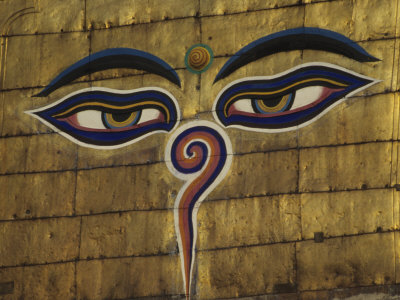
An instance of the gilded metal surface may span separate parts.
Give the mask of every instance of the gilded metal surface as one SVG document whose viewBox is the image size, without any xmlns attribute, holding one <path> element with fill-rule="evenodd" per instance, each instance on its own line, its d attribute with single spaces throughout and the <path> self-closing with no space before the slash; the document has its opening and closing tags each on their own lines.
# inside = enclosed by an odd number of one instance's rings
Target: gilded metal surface
<svg viewBox="0 0 400 300">
<path fill-rule="evenodd" d="M 108 1 L 0 0 L 0 284 L 14 283 L 0 299 L 121 299 L 147 297 L 173 297 L 185 299 L 176 231 L 174 227 L 174 202 L 184 182 L 170 173 L 165 164 L 164 151 L 171 134 L 155 135 L 124 148 L 108 151 L 79 147 L 23 112 L 50 104 L 74 91 L 92 86 L 124 90 L 155 86 L 169 91 L 177 99 L 182 118 L 180 127 L 200 119 L 215 122 L 212 112 L 213 104 L 218 94 L 227 84 L 245 77 L 271 76 L 305 63 L 316 62 L 330 63 L 383 81 L 353 96 L 307 127 L 277 134 L 244 131 L 238 128 L 224 128 L 231 141 L 234 153 L 230 171 L 200 207 L 197 219 L 198 233 L 191 291 L 192 299 L 245 298 L 267 299 L 274 295 L 280 299 L 324 299 L 381 296 L 396 297 L 400 282 L 400 237 L 399 155 L 400 45 L 399 0 L 360 0 L 210 1 Z M 214 84 L 215 76 L 234 53 L 253 41 L 269 34 L 297 27 L 316 27 L 335 31 L 350 38 L 382 61 L 361 63 L 338 54 L 312 50 L 298 50 L 270 55 L 250 63 Z M 91 53 L 114 47 L 133 48 L 156 55 L 175 68 L 182 83 L 181 89 L 160 76 L 130 69 L 112 69 L 85 76 L 43 98 L 32 98 L 61 71 Z M 200 75 L 191 73 L 185 68 L 185 54 L 191 46 L 200 43 L 209 45 L 216 57 L 208 70 Z M 316 244 L 313 236 L 322 231 L 325 240 Z"/>
</svg>

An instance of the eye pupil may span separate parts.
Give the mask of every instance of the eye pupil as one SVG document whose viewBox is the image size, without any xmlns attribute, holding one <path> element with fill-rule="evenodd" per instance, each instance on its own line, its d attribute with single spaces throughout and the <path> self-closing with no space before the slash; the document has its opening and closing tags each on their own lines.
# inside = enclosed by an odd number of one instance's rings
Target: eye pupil
<svg viewBox="0 0 400 300">
<path fill-rule="evenodd" d="M 282 111 L 289 110 L 293 102 L 294 97 L 294 93 L 290 93 L 282 96 L 278 96 L 258 99 L 252 99 L 252 105 L 255 112 L 264 114 L 282 112 Z"/>
<path fill-rule="evenodd" d="M 124 113 L 115 113 L 111 114 L 111 118 L 115 121 L 118 122 L 122 122 L 127 120 L 132 114 L 132 112 L 128 112 Z"/>
<path fill-rule="evenodd" d="M 141 111 L 136 111 L 132 112 L 125 112 L 105 113 L 107 112 L 102 113 L 102 117 L 103 123 L 105 127 L 110 129 L 115 128 L 122 128 L 134 125 L 139 122 Z"/>
<path fill-rule="evenodd" d="M 257 101 L 262 101 L 263 105 L 264 105 L 271 108 L 276 107 L 281 101 L 283 97 L 281 96 L 282 97 L 278 97 L 267 99 L 262 99 Z"/>
</svg>

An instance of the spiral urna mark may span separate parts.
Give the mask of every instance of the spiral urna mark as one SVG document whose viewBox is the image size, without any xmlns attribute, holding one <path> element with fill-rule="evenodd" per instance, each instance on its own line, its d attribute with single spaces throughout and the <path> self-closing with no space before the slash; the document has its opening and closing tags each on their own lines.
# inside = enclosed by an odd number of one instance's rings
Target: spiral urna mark
<svg viewBox="0 0 400 300">
<path fill-rule="evenodd" d="M 179 247 L 184 285 L 186 296 L 190 295 L 190 285 L 195 254 L 195 246 L 197 235 L 197 214 L 200 204 L 205 198 L 220 182 L 226 174 L 229 169 L 231 162 L 231 143 L 225 132 L 215 124 L 207 121 L 198 121 L 187 124 L 179 129 L 171 138 L 167 146 L 165 158 L 169 169 L 175 176 L 186 182 L 181 189 L 176 199 L 174 215 L 175 219 L 175 228 Z"/>
<path fill-rule="evenodd" d="M 202 47 L 197 47 L 193 49 L 190 51 L 188 59 L 189 64 L 193 69 L 197 70 L 201 70 L 209 63 L 211 58 L 209 53 L 206 48 Z"/>
<path fill-rule="evenodd" d="M 196 44 L 189 48 L 185 56 L 185 64 L 187 68 L 190 72 L 198 74 L 204 72 L 211 66 L 213 59 L 213 54 L 212 50 L 208 45 L 202 44 Z"/>
</svg>

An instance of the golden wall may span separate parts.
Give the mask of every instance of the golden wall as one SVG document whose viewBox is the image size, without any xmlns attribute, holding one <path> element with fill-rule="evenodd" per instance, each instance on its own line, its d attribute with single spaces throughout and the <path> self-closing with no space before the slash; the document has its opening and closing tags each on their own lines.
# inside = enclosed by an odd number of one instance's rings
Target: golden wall
<svg viewBox="0 0 400 300">
<path fill-rule="evenodd" d="M 137 0 L 0 0 L 0 299 L 184 299 L 187 293 L 191 299 L 343 299 L 358 295 L 362 299 L 397 299 L 400 295 L 400 185 L 399 172 L 400 0 L 270 0 L 266 1 L 190 0 L 141 1 Z M 217 117 L 217 100 L 232 83 L 257 78 L 271 81 L 302 66 L 316 67 L 317 63 L 366 78 L 381 80 L 349 94 L 308 122 L 274 129 L 226 125 Z M 34 113 L 80 91 L 137 91 L 154 86 L 170 98 L 168 103 L 176 108 L 173 128 L 152 132 L 113 147 L 93 145 L 35 117 Z M 191 182 L 194 190 L 203 186 L 196 181 L 201 175 L 179 176 L 171 168 L 172 143 L 183 130 L 200 124 L 212 129 L 223 138 L 227 154 L 216 155 L 218 162 L 225 158 L 219 177 L 197 201 L 198 211 L 189 216 L 195 235 L 190 239 L 195 248 L 185 277 L 182 249 L 188 238 L 177 221 L 185 211 L 178 203 Z M 180 79 L 180 86 L 164 76 L 153 74 L 144 68 L 107 68 L 96 72 L 87 70 L 45 96 L 37 97 L 60 73 L 84 58 L 91 59 L 104 49 L 128 48 L 155 56 L 173 69 L 167 71 Z M 216 77 L 229 60 L 240 56 L 239 50 L 255 41 L 294 28 L 316 28 L 339 34 L 348 42 L 325 51 L 324 41 L 297 47 L 289 39 L 288 47 L 254 59 L 216 82 Z M 207 70 L 192 71 L 184 55 L 196 44 L 206 44 L 214 55 Z M 361 48 L 379 60 L 360 61 L 342 51 L 344 45 Z"/>
</svg>

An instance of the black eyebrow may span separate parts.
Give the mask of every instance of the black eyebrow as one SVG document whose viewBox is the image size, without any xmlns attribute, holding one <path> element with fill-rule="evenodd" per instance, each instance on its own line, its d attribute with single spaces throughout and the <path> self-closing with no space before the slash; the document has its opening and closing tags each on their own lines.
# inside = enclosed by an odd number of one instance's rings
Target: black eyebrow
<svg viewBox="0 0 400 300">
<path fill-rule="evenodd" d="M 380 61 L 368 53 L 361 47 L 353 41 L 341 34 L 328 30 L 310 27 L 302 27 L 293 29 L 286 30 L 269 35 L 259 39 L 251 43 L 244 47 L 232 56 L 223 66 L 215 78 L 214 83 L 226 77 L 242 66 L 266 56 L 276 53 L 293 50 L 304 50 L 306 49 L 327 51 L 343 55 L 360 62 Z"/>
<path fill-rule="evenodd" d="M 147 71 L 147 72 L 159 75 L 180 87 L 181 87 L 180 80 L 174 69 L 164 61 L 157 57 L 149 53 L 135 49 L 125 48 L 111 48 L 90 55 L 80 60 L 66 69 L 50 82 L 50 84 L 40 92 L 33 97 L 44 97 L 49 95 L 50 93 L 64 85 L 69 83 L 78 78 L 95 72 L 116 68 L 127 68 Z"/>
</svg>

